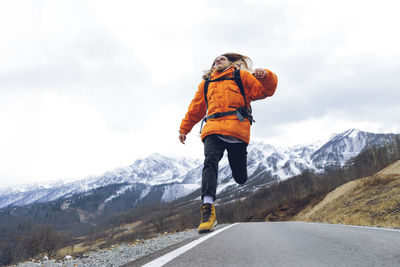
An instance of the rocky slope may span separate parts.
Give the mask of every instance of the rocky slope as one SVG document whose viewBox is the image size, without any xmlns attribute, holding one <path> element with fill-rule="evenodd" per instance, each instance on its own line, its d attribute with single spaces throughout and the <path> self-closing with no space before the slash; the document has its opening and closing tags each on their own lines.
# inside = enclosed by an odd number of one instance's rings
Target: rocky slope
<svg viewBox="0 0 400 267">
<path fill-rule="evenodd" d="M 316 222 L 341 223 L 345 224 L 390 227 L 400 227 L 400 161 L 397 161 L 374 175 L 353 181 L 347 183 L 337 188 L 326 196 L 322 201 L 313 207 L 309 207 L 297 215 L 295 219 Z"/>
</svg>

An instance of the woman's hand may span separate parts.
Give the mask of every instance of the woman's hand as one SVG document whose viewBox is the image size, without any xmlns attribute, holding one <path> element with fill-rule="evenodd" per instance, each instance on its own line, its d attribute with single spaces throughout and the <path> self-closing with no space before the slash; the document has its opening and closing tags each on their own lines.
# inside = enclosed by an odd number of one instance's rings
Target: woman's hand
<svg viewBox="0 0 400 267">
<path fill-rule="evenodd" d="M 185 144 L 186 136 L 186 134 L 179 133 L 179 141 L 183 144 Z"/>
<path fill-rule="evenodd" d="M 262 79 L 267 77 L 267 73 L 264 69 L 260 68 L 257 69 L 256 68 L 253 74 L 257 79 Z"/>
</svg>

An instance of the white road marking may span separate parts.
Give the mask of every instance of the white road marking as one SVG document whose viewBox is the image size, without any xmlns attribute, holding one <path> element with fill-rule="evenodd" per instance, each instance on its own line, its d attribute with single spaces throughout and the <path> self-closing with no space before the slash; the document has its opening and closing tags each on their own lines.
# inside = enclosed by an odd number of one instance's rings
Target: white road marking
<svg viewBox="0 0 400 267">
<path fill-rule="evenodd" d="M 342 224 L 326 223 L 307 222 L 303 221 L 295 221 L 298 222 L 308 224 L 318 224 L 333 225 L 346 227 L 363 228 L 377 230 L 392 231 L 396 232 L 400 232 L 400 229 L 396 229 L 380 227 L 367 226 L 355 225 Z"/>
<path fill-rule="evenodd" d="M 186 245 L 179 248 L 154 260 L 142 266 L 143 267 L 149 267 L 158 266 L 156 267 L 162 266 L 180 255 L 194 247 L 199 244 L 212 237 L 213 236 L 218 234 L 225 230 L 238 224 L 239 223 L 235 223 L 235 224 L 230 225 L 218 230 L 206 235 L 206 236 L 200 238 L 195 240 L 190 243 L 186 244 Z"/>
</svg>

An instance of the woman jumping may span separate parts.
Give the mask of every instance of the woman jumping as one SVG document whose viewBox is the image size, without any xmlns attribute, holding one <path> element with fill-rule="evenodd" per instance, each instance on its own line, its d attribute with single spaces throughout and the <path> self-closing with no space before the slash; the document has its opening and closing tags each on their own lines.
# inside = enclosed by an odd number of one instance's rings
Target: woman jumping
<svg viewBox="0 0 400 267">
<path fill-rule="evenodd" d="M 251 61 L 249 57 L 234 53 L 227 53 L 217 57 L 214 61 L 210 70 L 205 73 L 196 93 L 180 126 L 179 135 L 179 140 L 184 144 L 188 133 L 192 130 L 193 126 L 203 119 L 205 124 L 201 131 L 201 138 L 204 144 L 204 151 L 205 157 L 202 175 L 201 197 L 203 201 L 201 208 L 201 222 L 198 228 L 199 233 L 211 231 L 217 222 L 214 202 L 216 197 L 218 165 L 226 149 L 233 178 L 238 184 L 244 184 L 247 180 L 247 148 L 250 138 L 250 126 L 253 121 L 251 114 L 250 102 L 268 97 L 273 95 L 277 86 L 277 76 L 272 72 L 266 69 L 259 68 L 252 72 L 251 67 Z"/>
</svg>

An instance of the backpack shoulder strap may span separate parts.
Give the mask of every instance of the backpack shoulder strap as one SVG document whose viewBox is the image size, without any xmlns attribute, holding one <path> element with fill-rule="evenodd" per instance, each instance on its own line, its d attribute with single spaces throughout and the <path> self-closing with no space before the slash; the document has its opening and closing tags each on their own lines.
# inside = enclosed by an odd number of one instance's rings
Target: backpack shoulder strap
<svg viewBox="0 0 400 267">
<path fill-rule="evenodd" d="M 242 95 L 244 99 L 245 105 L 246 111 L 247 109 L 247 105 L 246 96 L 243 85 L 240 75 L 240 69 L 235 69 L 234 74 L 234 79 L 239 88 Z"/>
<path fill-rule="evenodd" d="M 207 109 L 208 111 L 208 101 L 207 97 L 208 87 L 210 82 L 210 78 L 206 78 L 208 79 L 205 79 L 204 88 L 204 95 Z"/>
</svg>

